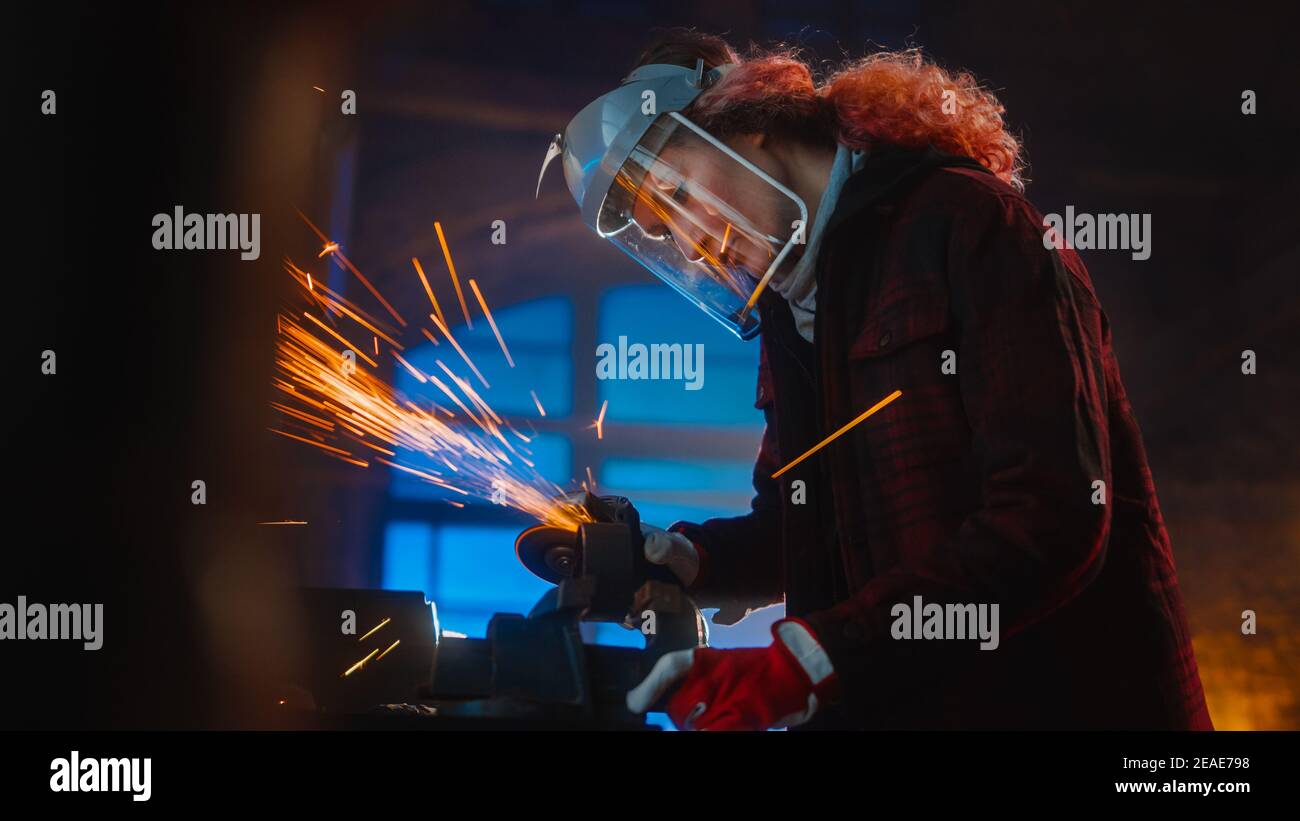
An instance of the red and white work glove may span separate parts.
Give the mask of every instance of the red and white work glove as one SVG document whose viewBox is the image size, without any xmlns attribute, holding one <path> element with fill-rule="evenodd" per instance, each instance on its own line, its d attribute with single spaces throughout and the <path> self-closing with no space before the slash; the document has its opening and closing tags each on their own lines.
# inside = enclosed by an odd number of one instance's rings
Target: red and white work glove
<svg viewBox="0 0 1300 821">
<path fill-rule="evenodd" d="M 669 698 L 666 709 L 675 726 L 684 730 L 756 730 L 794 726 L 809 721 L 819 708 L 819 693 L 824 701 L 837 683 L 829 658 L 805 623 L 787 618 L 773 625 L 774 642 L 766 648 L 715 649 L 703 647 L 669 653 L 660 658 L 644 681 L 627 693 L 627 708 L 634 713 L 644 713 L 675 685 L 676 690 Z"/>
</svg>

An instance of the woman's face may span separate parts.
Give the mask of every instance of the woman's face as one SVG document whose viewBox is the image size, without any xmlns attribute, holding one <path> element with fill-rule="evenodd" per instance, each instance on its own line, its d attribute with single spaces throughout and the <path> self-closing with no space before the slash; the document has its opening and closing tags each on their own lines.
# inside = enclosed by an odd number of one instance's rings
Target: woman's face
<svg viewBox="0 0 1300 821">
<path fill-rule="evenodd" d="M 788 218 L 792 208 L 790 199 L 731 157 L 707 144 L 689 143 L 667 145 L 646 174 L 637 197 L 633 217 L 647 235 L 672 239 L 686 259 L 706 269 L 713 276 L 748 299 L 754 284 L 762 278 L 793 229 Z M 743 136 L 728 146 L 762 169 L 767 158 Z"/>
</svg>

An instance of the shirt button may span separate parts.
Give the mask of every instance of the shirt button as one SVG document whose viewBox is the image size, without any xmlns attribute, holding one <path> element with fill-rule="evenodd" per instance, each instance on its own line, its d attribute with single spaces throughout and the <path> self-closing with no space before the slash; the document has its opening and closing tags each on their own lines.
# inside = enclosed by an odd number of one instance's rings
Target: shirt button
<svg viewBox="0 0 1300 821">
<path fill-rule="evenodd" d="M 879 338 L 878 347 L 882 349 L 887 348 L 892 340 L 892 334 L 887 331 Z"/>
</svg>

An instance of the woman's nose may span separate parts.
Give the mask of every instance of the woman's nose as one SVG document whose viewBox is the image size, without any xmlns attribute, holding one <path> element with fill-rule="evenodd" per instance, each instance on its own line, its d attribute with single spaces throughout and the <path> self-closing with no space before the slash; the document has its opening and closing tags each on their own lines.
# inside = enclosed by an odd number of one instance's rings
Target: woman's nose
<svg viewBox="0 0 1300 821">
<path fill-rule="evenodd" d="M 707 236 L 702 232 L 698 232 L 688 228 L 683 228 L 671 232 L 674 241 L 683 255 L 689 262 L 697 263 L 711 256 L 711 252 L 707 246 Z"/>
</svg>

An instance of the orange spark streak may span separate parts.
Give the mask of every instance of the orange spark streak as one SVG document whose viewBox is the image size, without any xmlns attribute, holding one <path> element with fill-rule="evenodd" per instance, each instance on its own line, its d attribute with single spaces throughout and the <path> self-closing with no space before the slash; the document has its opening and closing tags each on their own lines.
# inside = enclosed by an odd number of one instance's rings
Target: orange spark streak
<svg viewBox="0 0 1300 821">
<path fill-rule="evenodd" d="M 280 521 L 272 521 L 258 522 L 259 525 L 306 525 L 309 523 L 305 521 L 285 520 Z"/>
<path fill-rule="evenodd" d="M 373 345 L 375 357 L 379 355 L 379 346 L 378 337 L 376 334 L 373 338 Z"/>
<path fill-rule="evenodd" d="M 369 464 L 364 461 L 349 457 L 341 456 L 329 453 L 326 453 L 325 455 L 356 466 L 364 468 L 368 468 Z"/>
<path fill-rule="evenodd" d="M 395 351 L 390 351 L 397 361 L 405 367 L 407 371 L 417 378 L 422 383 L 427 383 L 427 378 L 412 366 L 399 354 Z"/>
<path fill-rule="evenodd" d="M 333 429 L 333 424 L 327 420 L 322 419 L 290 407 L 281 403 L 271 402 L 273 408 L 314 426 L 328 431 Z"/>
<path fill-rule="evenodd" d="M 478 301 L 501 348 L 510 367 L 514 368 L 515 364 L 500 333 L 492 315 L 489 310 L 475 280 L 471 277 L 468 281 Z"/>
<path fill-rule="evenodd" d="M 338 327 L 334 317 L 340 313 L 327 298 L 323 298 L 316 293 L 314 288 L 308 293 L 313 301 L 321 310 L 323 316 L 330 321 L 331 325 Z"/>
<path fill-rule="evenodd" d="M 472 420 L 476 422 L 480 428 L 486 429 L 484 425 L 444 383 L 431 373 L 428 378 L 430 382 L 440 389 L 446 395 Z"/>
<path fill-rule="evenodd" d="M 491 417 L 498 424 L 503 424 L 503 421 L 468 383 L 453 372 L 440 360 L 435 360 L 436 363 L 471 400 L 474 404 Z"/>
<path fill-rule="evenodd" d="M 434 311 L 442 322 L 446 324 L 445 317 L 426 277 L 418 258 L 412 256 L 411 261 L 414 266 L 433 307 Z"/>
<path fill-rule="evenodd" d="M 377 327 L 378 323 L 361 315 L 361 309 L 324 285 L 317 285 L 314 290 L 324 291 L 327 296 L 322 297 L 313 292 L 312 298 L 335 312 L 349 317 L 399 350 L 406 350 L 404 346 L 383 330 Z M 290 262 L 286 264 L 286 270 L 296 277 L 309 277 L 308 273 L 299 269 Z"/>
<path fill-rule="evenodd" d="M 358 278 L 362 283 L 376 298 L 401 326 L 405 327 L 407 323 L 370 282 L 343 253 L 341 250 L 336 250 L 333 255 L 342 262 L 346 268 Z"/>
<path fill-rule="evenodd" d="M 345 346 L 346 350 L 351 350 L 367 362 L 373 367 L 378 367 L 378 363 L 372 359 L 350 342 L 311 314 L 304 312 L 304 316 L 311 320 Z"/>
<path fill-rule="evenodd" d="M 473 326 L 462 290 L 440 223 L 436 220 L 434 225 L 454 286 L 468 328 L 472 330 Z"/>
<path fill-rule="evenodd" d="M 312 445 L 327 451 L 349 456 L 351 455 L 348 451 L 321 443 L 304 437 L 271 428 L 268 428 L 271 432 Z"/>
<path fill-rule="evenodd" d="M 386 449 L 358 437 L 355 441 L 378 452 L 382 453 L 388 456 L 394 456 L 396 455 L 394 451 Z"/>
<path fill-rule="evenodd" d="M 470 495 L 469 492 L 455 486 L 449 484 L 435 476 L 401 464 L 380 458 L 376 457 L 376 461 L 389 466 L 409 473 L 438 485 L 462 494 L 463 495 Z"/>
<path fill-rule="evenodd" d="M 356 663 L 341 675 L 342 677 L 346 677 L 359 669 L 380 651 L 377 648 L 361 660 Z"/>
<path fill-rule="evenodd" d="M 435 346 L 439 346 L 440 344 L 437 339 L 427 328 L 421 327 L 420 330 Z"/>
<path fill-rule="evenodd" d="M 608 400 L 604 400 L 601 407 L 599 414 L 595 422 L 595 426 L 597 433 L 598 440 L 603 438 L 603 423 L 608 404 Z"/>
<path fill-rule="evenodd" d="M 777 478 L 842 435 L 849 430 L 901 396 L 902 390 L 896 390 L 863 413 L 827 437 L 781 469 L 772 474 L 771 478 Z"/>
<path fill-rule="evenodd" d="M 744 307 L 738 315 L 742 318 L 749 314 L 766 286 L 765 283 L 760 282 L 755 288 L 753 292 L 748 299 Z"/>
<path fill-rule="evenodd" d="M 385 656 L 392 650 L 400 644 L 400 638 L 394 642 L 390 646 L 377 656 L 376 661 L 381 660 Z"/>
<path fill-rule="evenodd" d="M 541 417 L 545 417 L 546 413 L 544 408 L 534 389 L 530 390 L 530 394 L 534 401 Z"/>
<path fill-rule="evenodd" d="M 328 251 L 344 265 L 349 271 L 355 275 L 397 321 L 403 328 L 407 325 L 405 321 L 370 282 L 351 262 L 338 247 L 337 243 L 334 243 L 309 220 L 304 213 L 298 210 L 298 214 L 327 247 Z M 333 249 L 328 249 L 329 245 L 334 245 Z"/>
<path fill-rule="evenodd" d="M 448 340 L 484 386 L 486 388 L 490 388 L 489 384 L 470 359 L 463 349 L 451 334 L 446 325 L 442 323 L 434 316 L 430 315 L 436 326 L 443 335 Z"/>
<path fill-rule="evenodd" d="M 386 617 L 373 628 L 358 639 L 359 642 L 364 640 L 390 622 L 392 618 Z"/>
<path fill-rule="evenodd" d="M 318 237 L 322 243 L 328 243 L 329 241 L 328 237 L 322 232 L 317 227 L 301 210 L 294 208 L 300 217 Z"/>
</svg>

